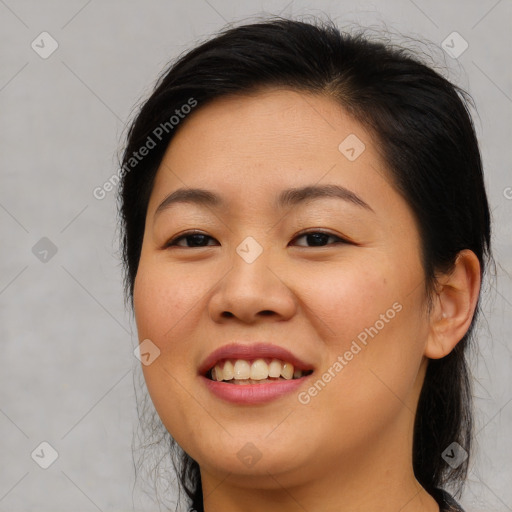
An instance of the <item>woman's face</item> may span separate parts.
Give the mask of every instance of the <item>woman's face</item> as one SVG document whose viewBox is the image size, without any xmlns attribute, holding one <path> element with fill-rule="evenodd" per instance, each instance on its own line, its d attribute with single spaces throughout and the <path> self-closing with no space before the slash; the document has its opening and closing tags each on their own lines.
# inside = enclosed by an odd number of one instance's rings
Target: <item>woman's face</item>
<svg viewBox="0 0 512 512">
<path fill-rule="evenodd" d="M 204 475 L 231 474 L 233 478 L 273 476 L 282 486 L 366 465 L 378 456 L 403 463 L 411 458 L 414 414 L 426 366 L 424 352 L 429 332 L 419 235 L 411 210 L 389 181 L 389 175 L 369 133 L 330 98 L 284 90 L 269 90 L 251 95 L 221 98 L 193 112 L 181 125 L 158 170 L 148 207 L 142 251 L 134 288 L 135 316 L 140 340 L 150 340 L 144 374 L 152 400 L 166 428 L 186 452 L 198 462 Z M 162 205 L 166 198 L 179 191 L 190 191 Z M 207 194 L 191 193 L 190 189 L 203 189 Z"/>
</svg>

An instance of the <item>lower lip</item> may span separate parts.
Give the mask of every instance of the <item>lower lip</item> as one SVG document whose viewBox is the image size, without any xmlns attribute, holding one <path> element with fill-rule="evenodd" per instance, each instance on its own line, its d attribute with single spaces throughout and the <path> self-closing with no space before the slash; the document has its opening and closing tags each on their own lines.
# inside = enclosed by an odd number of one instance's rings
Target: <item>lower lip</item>
<svg viewBox="0 0 512 512">
<path fill-rule="evenodd" d="M 258 404 L 268 402 L 296 391 L 305 381 L 310 376 L 287 380 L 258 384 L 252 384 L 240 385 L 218 381 L 214 381 L 205 377 L 201 376 L 207 388 L 215 395 L 220 398 L 229 402 L 240 404 Z"/>
</svg>

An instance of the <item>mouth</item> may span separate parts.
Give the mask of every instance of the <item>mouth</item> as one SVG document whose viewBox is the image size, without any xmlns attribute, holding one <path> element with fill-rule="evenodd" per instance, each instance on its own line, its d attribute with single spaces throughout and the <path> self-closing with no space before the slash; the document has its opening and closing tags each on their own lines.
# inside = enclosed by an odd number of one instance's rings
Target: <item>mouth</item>
<svg viewBox="0 0 512 512">
<path fill-rule="evenodd" d="M 273 358 L 259 358 L 255 359 L 225 359 L 217 361 L 215 365 L 206 372 L 205 377 L 213 381 L 237 385 L 252 385 L 300 379 L 311 374 L 314 370 L 297 368 L 293 363 L 279 359 Z"/>
<path fill-rule="evenodd" d="M 313 366 L 301 360 L 285 348 L 266 343 L 258 343 L 249 345 L 237 343 L 233 343 L 219 348 L 209 355 L 199 367 L 199 375 L 209 392 L 219 399 L 239 405 L 251 405 L 267 403 L 290 394 L 306 385 L 306 381 L 314 371 Z"/>
</svg>

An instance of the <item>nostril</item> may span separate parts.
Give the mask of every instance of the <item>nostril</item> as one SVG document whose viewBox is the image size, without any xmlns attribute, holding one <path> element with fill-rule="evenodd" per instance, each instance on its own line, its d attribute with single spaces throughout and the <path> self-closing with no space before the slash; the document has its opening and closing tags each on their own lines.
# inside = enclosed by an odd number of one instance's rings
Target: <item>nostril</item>
<svg viewBox="0 0 512 512">
<path fill-rule="evenodd" d="M 268 310 L 264 310 L 260 312 L 261 315 L 266 316 L 272 315 L 275 313 L 272 311 Z"/>
</svg>

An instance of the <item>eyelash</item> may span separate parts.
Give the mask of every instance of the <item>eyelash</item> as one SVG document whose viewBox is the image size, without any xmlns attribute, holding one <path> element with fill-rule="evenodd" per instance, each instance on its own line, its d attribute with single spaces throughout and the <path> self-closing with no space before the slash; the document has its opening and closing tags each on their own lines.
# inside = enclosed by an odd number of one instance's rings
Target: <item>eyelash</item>
<svg viewBox="0 0 512 512">
<path fill-rule="evenodd" d="M 190 231 L 182 234 L 175 238 L 171 239 L 165 244 L 164 248 L 169 248 L 174 246 L 189 249 L 197 248 L 212 247 L 210 245 L 193 247 L 179 246 L 176 243 L 180 241 L 195 235 L 200 235 L 210 239 L 214 238 L 199 231 Z M 344 244 L 352 243 L 349 241 L 331 233 L 320 230 L 311 230 L 300 233 L 291 240 L 294 241 L 305 236 L 313 234 L 319 234 L 324 235 L 328 237 L 337 239 L 337 241 L 332 244 L 327 245 Z M 316 247 L 314 246 L 299 246 L 302 247 Z M 324 245 L 319 247 L 325 247 Z"/>
</svg>

